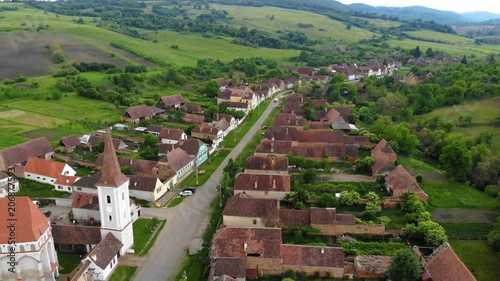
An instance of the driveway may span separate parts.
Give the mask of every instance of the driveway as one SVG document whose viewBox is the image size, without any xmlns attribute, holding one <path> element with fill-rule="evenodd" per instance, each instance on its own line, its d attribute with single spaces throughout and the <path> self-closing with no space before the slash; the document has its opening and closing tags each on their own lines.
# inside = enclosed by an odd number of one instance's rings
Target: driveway
<svg viewBox="0 0 500 281">
<path fill-rule="evenodd" d="M 144 261 L 140 266 L 134 280 L 142 281 L 159 280 L 173 280 L 179 269 L 185 257 L 185 251 L 192 240 L 200 239 L 205 230 L 208 225 L 210 212 L 211 211 L 210 204 L 218 194 L 216 187 L 222 179 L 223 169 L 227 164 L 230 159 L 235 159 L 242 151 L 246 145 L 261 128 L 264 122 L 274 108 L 280 105 L 279 103 L 271 102 L 267 109 L 264 111 L 258 120 L 226 158 L 203 186 L 199 187 L 194 195 L 187 198 L 179 205 L 173 208 L 164 209 L 162 208 L 142 208 L 141 215 L 145 217 L 155 216 L 167 219 L 167 224 L 163 230 L 159 235 L 155 244 Z M 276 98 L 280 98 L 283 93 L 280 93 Z M 255 110 L 253 114 L 258 114 Z"/>
</svg>

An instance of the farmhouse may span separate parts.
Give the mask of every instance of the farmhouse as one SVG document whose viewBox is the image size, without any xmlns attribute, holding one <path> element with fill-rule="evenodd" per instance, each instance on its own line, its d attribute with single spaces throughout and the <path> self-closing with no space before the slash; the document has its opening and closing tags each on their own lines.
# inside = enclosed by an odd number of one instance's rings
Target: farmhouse
<svg viewBox="0 0 500 281">
<path fill-rule="evenodd" d="M 308 125 L 309 124 L 308 120 L 304 119 L 304 118 L 293 113 L 278 113 L 275 117 L 273 122 L 273 126 L 294 126 L 303 127 Z"/>
<path fill-rule="evenodd" d="M 192 113 L 201 114 L 203 113 L 203 109 L 200 105 L 188 102 L 186 102 L 183 106 L 187 113 Z"/>
<path fill-rule="evenodd" d="M 286 156 L 287 154 L 292 152 L 292 141 L 285 141 L 270 139 L 263 139 L 259 144 L 256 149 L 255 152 L 256 155 L 268 155 L 270 154 L 280 156 Z"/>
<path fill-rule="evenodd" d="M 214 125 L 224 120 L 229 124 L 229 131 L 232 130 L 238 126 L 238 120 L 236 120 L 233 116 L 229 114 L 219 113 L 215 113 L 213 116 L 212 121 Z"/>
<path fill-rule="evenodd" d="M 177 143 L 178 147 L 185 151 L 186 153 L 192 157 L 196 158 L 196 165 L 200 165 L 208 159 L 208 148 L 207 144 L 206 144 L 201 141 L 197 139 L 189 139 L 185 140 L 182 140 Z"/>
<path fill-rule="evenodd" d="M 84 143 L 85 142 L 82 142 L 82 146 L 89 148 L 91 152 L 98 144 L 104 143 L 104 136 L 92 135 L 88 138 L 88 141 Z M 125 149 L 129 146 L 120 139 L 114 138 L 111 140 L 115 150 L 118 150 Z"/>
<path fill-rule="evenodd" d="M 100 223 L 101 219 L 99 209 L 99 199 L 97 194 L 97 190 L 94 186 L 94 194 L 88 193 L 75 192 L 71 206 L 73 217 L 75 219 L 78 221 L 84 221 L 92 223 L 95 221 Z"/>
<path fill-rule="evenodd" d="M 35 157 L 43 159 L 52 159 L 54 152 L 48 141 L 46 137 L 41 137 L 36 139 L 32 140 L 7 148 L 0 150 L 0 170 L 7 172 L 9 168 L 16 166 L 14 165 L 24 166 L 30 157 Z"/>
<path fill-rule="evenodd" d="M 130 122 L 134 124 L 138 124 L 143 121 L 152 119 L 156 114 L 156 112 L 157 111 L 153 110 L 153 107 L 145 105 L 136 105 L 138 106 L 133 106 L 128 108 L 126 112 L 122 115 L 121 120 L 121 121 Z"/>
<path fill-rule="evenodd" d="M 176 110 L 181 108 L 186 102 L 183 96 L 179 94 L 175 94 L 175 95 L 161 97 L 158 102 L 156 106 L 162 109 L 167 110 Z"/>
<path fill-rule="evenodd" d="M 198 125 L 198 126 L 194 128 L 191 132 L 191 136 L 194 138 L 203 139 L 209 139 L 212 141 L 214 146 L 218 146 L 220 142 L 222 142 L 224 136 L 224 132 L 220 129 L 212 126 L 204 125 Z"/>
<path fill-rule="evenodd" d="M 59 274 L 58 267 L 59 265 L 49 220 L 33 202 L 29 197 L 23 196 L 21 197 L 16 197 L 16 211 L 10 216 L 7 211 L 10 207 L 8 198 L 0 198 L 0 208 L 5 211 L 0 212 L 0 223 L 4 226 L 0 235 L 0 252 L 1 276 L 2 280 L 38 280 L 55 281 Z M 10 230 L 15 232 L 15 244 L 12 243 L 7 226 L 11 225 L 15 220 L 15 230 Z M 10 251 L 14 252 L 15 256 L 15 262 L 11 265 Z M 8 270 L 10 267 L 13 271 Z"/>
<path fill-rule="evenodd" d="M 255 174 L 239 173 L 235 178 L 234 194 L 244 192 L 249 195 L 256 198 L 273 199 L 282 200 L 291 190 L 291 184 L 289 175 L 275 175 L 259 174 Z"/>
<path fill-rule="evenodd" d="M 288 158 L 284 157 L 270 156 L 253 155 L 246 160 L 245 173 L 258 174 L 260 173 L 265 174 L 288 174 Z"/>
<path fill-rule="evenodd" d="M 453 280 L 468 281 L 476 281 L 474 276 L 456 254 L 448 243 L 445 243 L 438 248 L 428 257 L 424 258 L 416 247 L 414 247 L 414 251 L 420 258 L 425 271 L 422 274 L 422 281 L 449 281 Z"/>
<path fill-rule="evenodd" d="M 388 192 L 392 194 L 393 197 L 400 197 L 407 193 L 412 193 L 418 196 L 422 202 L 427 202 L 427 195 L 421 188 L 415 179 L 402 165 L 398 165 L 385 179 L 386 183 L 386 188 Z"/>
<path fill-rule="evenodd" d="M 179 141 L 188 139 L 186 134 L 183 130 L 179 129 L 167 128 L 161 128 L 159 135 L 160 138 L 162 143 L 167 144 L 175 144 Z"/>
<path fill-rule="evenodd" d="M 185 113 L 182 119 L 184 121 L 182 122 L 191 123 L 200 123 L 204 122 L 205 119 L 204 115 L 195 114 L 191 114 Z"/>
<path fill-rule="evenodd" d="M 55 189 L 55 190 L 59 191 L 63 191 L 71 193 L 73 192 L 73 186 L 76 181 L 80 179 L 80 177 L 74 176 L 61 175 L 60 174 L 54 183 Z"/>
<path fill-rule="evenodd" d="M 374 163 L 371 168 L 371 170 L 374 176 L 381 175 L 387 175 L 395 168 L 395 164 L 397 159 L 397 155 L 392 148 L 388 142 L 384 138 L 371 150 L 371 156 L 374 161 Z"/>
<path fill-rule="evenodd" d="M 177 176 L 177 180 L 179 181 L 181 180 L 192 171 L 193 171 L 195 167 L 194 161 L 194 157 L 189 155 L 186 151 L 178 147 L 167 153 L 164 157 L 160 159 L 157 165 L 159 167 L 163 166 L 167 166 L 171 169 L 175 171 Z"/>
<path fill-rule="evenodd" d="M 311 275 L 317 272 L 324 276 L 328 274 L 336 278 L 344 277 L 344 268 L 343 261 L 344 257 L 342 248 L 290 245 L 282 243 L 280 228 L 240 228 L 224 227 L 215 233 L 212 244 L 209 280 L 214 280 L 222 276 L 226 275 L 239 280 L 243 278 L 256 278 L 262 275 L 277 275 L 289 270 L 304 272 Z"/>
<path fill-rule="evenodd" d="M 252 197 L 243 192 L 236 194 L 228 199 L 222 214 L 223 216 L 223 225 L 230 227 L 274 227 L 278 225 L 279 221 L 279 201 L 274 199 L 265 199 Z"/>
<path fill-rule="evenodd" d="M 55 185 L 56 180 L 61 176 L 73 176 L 77 173 L 75 170 L 65 163 L 51 160 L 42 159 L 34 157 L 30 157 L 24 169 L 24 178 L 44 183 Z"/>
<path fill-rule="evenodd" d="M 80 139 L 79 137 L 75 135 L 72 135 L 61 139 L 59 143 L 59 147 L 60 146 L 63 148 L 65 152 L 71 152 L 81 145 Z"/>
<path fill-rule="evenodd" d="M 174 182 L 173 179 L 167 180 L 164 185 L 158 178 L 153 177 L 133 176 L 129 176 L 130 180 L 129 186 L 130 196 L 136 198 L 152 202 L 155 202 L 174 186 Z M 173 174 L 172 178 L 175 176 Z"/>
</svg>

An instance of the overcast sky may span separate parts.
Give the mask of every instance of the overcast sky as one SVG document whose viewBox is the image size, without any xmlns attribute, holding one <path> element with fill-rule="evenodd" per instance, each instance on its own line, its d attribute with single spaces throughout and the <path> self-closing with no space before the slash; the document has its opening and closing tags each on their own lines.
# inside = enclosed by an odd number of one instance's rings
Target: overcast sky
<svg viewBox="0 0 500 281">
<path fill-rule="evenodd" d="M 486 11 L 494 13 L 500 14 L 500 4 L 495 0 L 426 0 L 336 0 L 344 4 L 361 3 L 373 6 L 394 6 L 398 7 L 411 6 L 423 6 L 436 9 L 450 11 L 459 12 L 457 13 L 476 11 Z"/>
</svg>

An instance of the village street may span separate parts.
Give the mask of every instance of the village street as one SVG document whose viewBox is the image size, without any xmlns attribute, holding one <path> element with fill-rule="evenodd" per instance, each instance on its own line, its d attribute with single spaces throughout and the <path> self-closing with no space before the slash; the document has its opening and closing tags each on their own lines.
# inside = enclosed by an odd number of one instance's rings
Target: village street
<svg viewBox="0 0 500 281">
<path fill-rule="evenodd" d="M 139 266 L 138 271 L 134 279 L 138 281 L 163 280 L 173 280 L 179 269 L 184 259 L 186 253 L 185 251 L 193 240 L 200 239 L 208 224 L 210 212 L 210 204 L 216 196 L 219 196 L 217 186 L 222 178 L 223 173 L 223 169 L 231 158 L 235 160 L 255 134 L 260 132 L 263 123 L 275 107 L 280 105 L 276 102 L 271 102 L 267 109 L 263 112 L 259 119 L 226 158 L 205 184 L 197 189 L 197 192 L 192 196 L 187 198 L 178 206 L 171 208 L 142 208 L 142 217 L 157 217 L 167 219 L 167 224 L 159 236 L 154 246 L 150 251 L 148 255 Z M 278 101 L 286 91 L 277 95 Z"/>
</svg>

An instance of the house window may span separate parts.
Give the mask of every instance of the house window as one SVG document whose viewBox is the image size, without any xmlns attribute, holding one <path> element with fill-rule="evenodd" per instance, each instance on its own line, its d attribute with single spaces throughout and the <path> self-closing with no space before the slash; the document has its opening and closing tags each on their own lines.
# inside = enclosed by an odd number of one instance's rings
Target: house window
<svg viewBox="0 0 500 281">
<path fill-rule="evenodd" d="M 79 187 L 75 188 L 78 190 L 76 191 L 81 191 L 83 189 Z"/>
<path fill-rule="evenodd" d="M 68 187 L 68 191 L 71 191 L 71 187 Z"/>
<path fill-rule="evenodd" d="M 31 244 L 30 247 L 31 251 L 35 251 L 36 249 L 34 244 Z"/>
<path fill-rule="evenodd" d="M 110 215 L 109 214 L 108 219 L 111 223 L 112 219 L 112 216 Z"/>
<path fill-rule="evenodd" d="M 26 175 L 29 177 L 32 175 L 30 174 Z"/>
<path fill-rule="evenodd" d="M 43 180 L 46 180 L 46 178 L 43 178 Z"/>
<path fill-rule="evenodd" d="M 40 179 L 39 175 L 37 178 L 38 179 Z"/>
<path fill-rule="evenodd" d="M 257 220 L 255 218 L 253 221 L 253 225 L 256 225 L 257 224 Z"/>
<path fill-rule="evenodd" d="M 122 200 L 125 200 L 124 192 L 122 192 Z"/>
<path fill-rule="evenodd" d="M 108 204 L 111 204 L 111 196 L 110 195 L 106 195 L 106 200 Z"/>
</svg>

